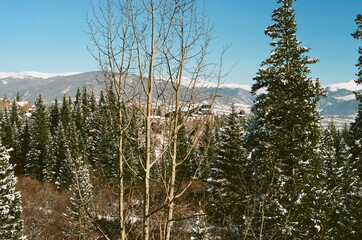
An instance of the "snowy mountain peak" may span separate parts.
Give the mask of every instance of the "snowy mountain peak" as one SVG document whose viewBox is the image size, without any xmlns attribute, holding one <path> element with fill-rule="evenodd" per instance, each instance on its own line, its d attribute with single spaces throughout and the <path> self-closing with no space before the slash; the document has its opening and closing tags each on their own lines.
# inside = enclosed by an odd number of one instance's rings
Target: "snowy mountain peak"
<svg viewBox="0 0 362 240">
<path fill-rule="evenodd" d="M 354 80 L 350 80 L 350 81 L 339 83 L 328 85 L 326 86 L 326 90 L 330 91 L 331 92 L 335 92 L 341 89 L 345 89 L 351 91 L 357 91 L 362 90 L 362 85 L 357 85 Z"/>
<path fill-rule="evenodd" d="M 53 73 L 47 73 L 32 71 L 23 71 L 21 72 L 0 72 L 0 79 L 9 78 L 23 79 L 30 78 L 37 78 L 46 79 L 58 76 L 69 76 L 79 74 L 82 72 L 73 72 Z"/>
</svg>

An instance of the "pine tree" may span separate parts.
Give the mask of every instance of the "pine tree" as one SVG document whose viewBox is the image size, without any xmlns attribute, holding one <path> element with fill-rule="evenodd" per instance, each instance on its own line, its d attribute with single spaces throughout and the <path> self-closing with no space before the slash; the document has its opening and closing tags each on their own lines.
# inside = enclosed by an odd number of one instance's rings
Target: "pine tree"
<svg viewBox="0 0 362 240">
<path fill-rule="evenodd" d="M 2 116 L 0 124 L 0 136 L 2 140 L 3 144 L 6 148 L 11 148 L 14 140 L 13 139 L 13 133 L 11 124 L 9 111 L 5 108 L 3 112 L 2 111 Z"/>
<path fill-rule="evenodd" d="M 25 167 L 27 159 L 27 155 L 30 150 L 30 143 L 31 139 L 29 127 L 29 122 L 28 118 L 26 118 L 20 132 L 19 138 L 21 151 L 20 150 L 19 162 L 16 168 L 17 169 L 19 169 L 19 173 L 18 171 L 17 174 L 24 174 L 25 172 Z"/>
<path fill-rule="evenodd" d="M 209 171 L 211 163 L 214 158 L 215 147 L 216 143 L 215 134 L 215 128 L 214 124 L 209 121 L 207 121 L 205 125 L 205 128 L 200 138 L 199 151 L 201 158 L 202 158 L 201 175 L 202 180 L 206 180 L 207 179 L 207 175 Z"/>
<path fill-rule="evenodd" d="M 10 157 L 9 152 L 5 147 L 0 144 L 0 209 L 0 239 L 21 239 L 22 235 L 23 227 L 23 222 L 21 219 L 21 212 L 20 193 L 15 191 L 15 186 L 17 181 L 14 172 L 14 167 L 9 162 Z"/>
<path fill-rule="evenodd" d="M 361 209 L 362 205 L 361 198 L 362 198 L 362 194 L 360 190 L 362 187 L 362 172 L 361 174 L 362 166 L 362 94 L 356 92 L 355 94 L 359 103 L 357 115 L 355 120 L 350 127 L 350 139 L 349 143 L 350 147 L 349 153 L 350 153 L 349 165 L 350 169 L 349 169 L 351 177 L 349 180 L 349 185 L 344 203 L 345 206 L 344 213 L 346 217 L 341 223 L 343 231 L 349 239 L 358 239 L 362 234 L 362 230 L 359 223 L 362 221 L 362 215 L 358 209 Z M 362 14 L 358 14 L 355 20 L 358 29 L 351 35 L 356 39 L 362 41 Z M 360 55 L 356 65 L 358 68 L 358 73 L 356 74 L 358 78 L 355 82 L 358 84 L 362 84 L 362 45 L 358 51 Z"/>
<path fill-rule="evenodd" d="M 350 129 L 351 133 L 350 134 L 353 139 L 351 142 L 351 159 L 361 180 L 362 181 L 362 143 L 362 96 L 360 93 L 356 93 L 356 97 L 360 102 L 356 119 L 351 125 Z M 362 14 L 358 14 L 355 21 L 358 26 L 358 28 L 356 32 L 352 34 L 353 37 L 362 41 Z M 358 79 L 356 81 L 357 84 L 362 84 L 362 46 L 359 49 L 360 56 L 356 65 L 359 71 L 357 75 Z"/>
<path fill-rule="evenodd" d="M 47 154 L 47 145 L 50 141 L 50 125 L 49 112 L 47 107 L 42 96 L 40 94 L 35 103 L 36 109 L 32 116 L 32 121 L 30 131 L 30 135 L 31 137 L 29 147 L 29 151 L 27 155 L 26 164 L 26 173 L 35 177 L 42 181 L 44 175 L 44 171 Z"/>
<path fill-rule="evenodd" d="M 215 158 L 211 163 L 208 181 L 209 189 L 208 189 L 211 206 L 209 210 L 212 213 L 214 220 L 229 228 L 230 234 L 238 228 L 237 226 L 241 224 L 238 219 L 242 213 L 241 200 L 241 190 L 245 182 L 243 178 L 243 168 L 246 152 L 244 148 L 244 126 L 243 128 L 244 118 L 237 113 L 234 105 L 232 105 L 231 114 L 227 117 L 224 128 L 222 128 L 216 148 Z"/>
<path fill-rule="evenodd" d="M 57 130 L 58 125 L 60 122 L 60 116 L 59 103 L 57 97 L 56 97 L 54 101 L 54 103 L 50 108 L 50 131 L 52 135 L 54 135 L 56 130 Z"/>
<path fill-rule="evenodd" d="M 11 107 L 10 116 L 9 121 L 10 119 L 10 123 L 12 139 L 11 146 L 12 150 L 10 153 L 10 161 L 15 167 L 15 173 L 18 174 L 22 174 L 24 171 L 25 160 L 22 157 L 22 131 L 24 115 L 19 111 L 17 104 L 18 103 L 14 100 Z"/>
<path fill-rule="evenodd" d="M 67 228 L 65 231 L 65 236 L 69 238 L 82 239 L 90 239 L 94 238 L 93 227 L 93 218 L 91 215 L 91 206 L 90 206 L 92 194 L 92 183 L 91 185 L 89 170 L 87 165 L 81 157 L 77 158 L 78 159 L 73 159 L 70 166 L 69 166 L 73 174 L 72 175 L 71 185 L 69 189 L 68 194 L 70 201 L 69 207 L 67 212 L 66 217 L 69 223 Z"/>
<path fill-rule="evenodd" d="M 272 18 L 274 24 L 266 28 L 265 34 L 274 39 L 270 44 L 273 48 L 269 58 L 262 62 L 262 66 L 254 79 L 256 83 L 252 86 L 252 92 L 257 96 L 253 110 L 255 121 L 251 124 L 250 131 L 246 139 L 250 154 L 249 167 L 252 177 L 253 192 L 249 197 L 255 201 L 255 211 L 247 218 L 252 218 L 252 229 L 259 238 L 266 237 L 272 237 L 278 239 L 311 239 L 317 236 L 321 228 L 320 223 L 321 214 L 318 205 L 319 176 L 321 167 L 320 150 L 320 137 L 319 124 L 320 118 L 317 108 L 317 104 L 322 92 L 319 82 L 308 77 L 310 70 L 307 65 L 317 63 L 317 59 L 312 59 L 305 55 L 310 49 L 299 45 L 301 44 L 296 38 L 297 29 L 295 19 L 295 12 L 292 6 L 293 0 L 277 0 L 282 5 L 273 11 Z M 266 93 L 259 91 L 264 89 Z"/>
<path fill-rule="evenodd" d="M 60 112 L 60 120 L 64 128 L 64 129 L 68 129 L 68 128 L 72 121 L 72 111 L 71 100 L 70 96 L 68 99 L 66 95 L 64 95 L 63 98 L 62 104 Z"/>
<path fill-rule="evenodd" d="M 72 117 L 75 123 L 77 129 L 81 129 L 83 125 L 84 121 L 83 111 L 83 107 L 82 94 L 80 88 L 78 88 L 77 91 L 74 103 L 73 102 Z"/>
<path fill-rule="evenodd" d="M 345 199 L 351 176 L 349 171 L 347 137 L 348 130 L 345 128 L 341 130 L 337 130 L 334 123 L 330 123 L 324 131 L 323 134 L 323 144 L 321 149 L 323 157 L 323 170 L 321 178 L 322 185 L 321 189 L 322 197 L 319 201 L 321 203 L 325 217 L 322 224 L 324 227 L 319 234 L 319 236 L 325 239 L 334 239 L 338 238 L 342 231 L 341 224 L 344 224 Z M 347 236 L 344 233 L 343 236 Z"/>
</svg>

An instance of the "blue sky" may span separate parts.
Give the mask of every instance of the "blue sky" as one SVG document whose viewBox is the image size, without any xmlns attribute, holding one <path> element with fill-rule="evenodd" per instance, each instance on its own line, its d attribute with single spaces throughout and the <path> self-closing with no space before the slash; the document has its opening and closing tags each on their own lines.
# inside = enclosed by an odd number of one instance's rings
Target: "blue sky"
<svg viewBox="0 0 362 240">
<path fill-rule="evenodd" d="M 87 30 L 86 15 L 90 10 L 90 0 L 0 0 L 0 72 L 21 71 L 60 72 L 79 72 L 97 70 L 97 64 L 91 56 L 87 49 L 87 45 L 91 45 L 85 32 Z M 362 5 L 360 0 L 299 0 L 294 4 L 298 26 L 298 33 L 297 38 L 302 41 L 302 45 L 313 48 L 309 55 L 314 58 L 319 58 L 320 62 L 311 66 L 313 77 L 319 77 L 323 85 L 354 79 L 357 70 L 355 66 L 358 56 L 357 50 L 361 43 L 351 37 L 351 33 L 357 29 L 354 20 L 357 13 L 362 12 Z M 234 66 L 231 72 L 223 81 L 230 83 L 253 84 L 252 80 L 259 67 L 260 62 L 268 57 L 270 50 L 269 44 L 270 39 L 264 35 L 264 29 L 271 24 L 271 13 L 278 6 L 275 0 L 204 0 L 205 10 L 211 21 L 215 26 L 214 38 L 210 50 L 210 60 L 215 62 L 224 44 L 231 44 L 225 57 L 225 67 L 230 68 Z"/>
</svg>

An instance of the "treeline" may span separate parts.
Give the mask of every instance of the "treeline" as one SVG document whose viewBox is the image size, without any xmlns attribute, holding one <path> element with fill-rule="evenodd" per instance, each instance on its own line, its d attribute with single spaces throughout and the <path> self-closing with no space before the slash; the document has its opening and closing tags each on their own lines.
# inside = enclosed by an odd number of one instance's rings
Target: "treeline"
<svg viewBox="0 0 362 240">
<path fill-rule="evenodd" d="M 312 157 L 318 160 L 318 165 L 313 166 L 313 190 L 308 193 L 299 192 L 292 201 L 295 206 L 289 209 L 275 200 L 266 199 L 272 188 L 277 198 L 289 192 L 281 190 L 298 169 L 291 169 L 290 175 L 280 167 L 271 179 L 260 190 L 257 181 L 261 181 L 272 168 L 269 164 L 252 161 L 253 147 L 249 141 L 253 119 L 248 119 L 232 106 L 230 115 L 219 118 L 203 117 L 203 132 L 196 147 L 189 152 L 193 132 L 184 127 L 179 133 L 179 156 L 188 155 L 179 173 L 177 183 L 181 184 L 195 178 L 196 189 L 191 187 L 187 197 L 176 203 L 184 208 L 178 215 L 190 215 L 180 226 L 186 228 L 177 234 L 179 239 L 188 239 L 193 235 L 203 239 L 219 237 L 223 239 L 252 239 L 263 230 L 267 233 L 274 224 L 276 232 L 264 234 L 292 234 L 288 230 L 309 233 L 301 229 L 306 228 L 318 239 L 338 239 L 342 236 L 357 240 L 361 233 L 359 224 L 362 220 L 359 213 L 362 176 L 360 174 L 360 144 L 357 137 L 358 122 L 353 123 L 350 128 L 337 129 L 332 122 L 326 129 L 319 128 L 317 133 L 321 140 L 316 147 L 320 151 Z M 84 238 L 100 235 L 92 222 L 96 222 L 108 234 L 111 239 L 117 237 L 117 208 L 107 214 L 112 218 L 105 221 L 106 215 L 98 217 L 93 204 L 93 189 L 97 188 L 98 194 L 112 186 L 118 186 L 118 153 L 117 144 L 119 137 L 116 130 L 119 123 L 118 115 L 114 108 L 112 93 L 101 94 L 98 100 L 93 93 L 84 88 L 79 90 L 74 101 L 65 95 L 60 104 L 57 99 L 48 106 L 40 95 L 35 104 L 35 111 L 28 118 L 24 112 L 19 112 L 15 101 L 10 110 L 1 111 L 1 125 L 0 131 L 2 143 L 9 151 L 9 160 L 15 167 L 16 176 L 26 175 L 41 181 L 54 183 L 58 192 L 66 191 L 70 201 L 68 211 L 64 218 L 68 226 L 64 230 L 63 234 L 69 238 L 80 236 Z M 127 163 L 131 166 L 125 174 L 127 192 L 133 195 L 127 201 L 142 201 L 142 185 L 136 176 L 141 173 L 133 172 L 140 164 L 143 156 L 142 141 L 143 137 L 142 124 L 137 117 L 132 117 L 132 123 L 128 129 L 123 151 L 127 156 Z M 301 221 L 306 215 L 312 223 L 303 225 L 296 222 L 292 229 L 287 227 L 284 217 L 291 211 L 295 211 L 303 198 L 308 196 L 315 200 L 293 214 Z M 131 225 L 141 224 L 138 220 L 142 214 L 139 204 L 126 205 L 133 210 L 127 217 L 134 220 Z M 162 182 L 163 163 L 161 161 L 152 176 L 156 185 Z M 155 186 L 154 200 L 162 199 L 159 195 L 165 194 L 160 186 Z M 158 121 L 153 128 L 162 135 L 162 122 Z M 129 231 L 128 236 L 140 237 L 141 233 L 134 229 L 135 233 Z M 185 225 L 193 226 L 193 231 L 187 230 Z M 154 141 L 154 144 L 160 146 L 160 142 Z M 279 178 L 278 182 L 272 178 Z"/>
<path fill-rule="evenodd" d="M 16 175 L 26 175 L 42 184 L 50 182 L 57 186 L 57 191 L 67 193 L 67 209 L 60 219 L 64 220 L 60 238 L 79 239 L 246 239 L 359 239 L 361 235 L 362 173 L 361 168 L 362 138 L 361 134 L 362 102 L 354 123 L 339 130 L 332 124 L 323 130 L 320 125 L 321 117 L 318 111 L 318 101 L 324 94 L 318 80 L 311 78 L 309 65 L 319 61 L 308 56 L 309 48 L 302 46 L 296 37 L 297 29 L 293 0 L 278 0 L 280 5 L 272 14 L 273 23 L 264 30 L 271 39 L 272 52 L 257 72 L 252 90 L 256 97 L 251 117 L 247 119 L 232 107 L 230 115 L 220 119 L 215 116 L 195 116 L 190 110 L 207 99 L 212 101 L 215 96 L 206 97 L 197 91 L 193 82 L 186 87 L 182 84 L 184 71 L 190 71 L 195 83 L 209 65 L 205 63 L 210 30 L 202 19 L 198 21 L 195 1 L 160 1 L 157 8 L 152 0 L 149 5 L 136 5 L 131 1 L 120 2 L 120 6 L 111 5 L 100 6 L 100 14 L 91 25 L 91 33 L 99 55 L 95 54 L 103 71 L 105 90 L 98 98 L 86 89 L 79 90 L 74 100 L 65 95 L 60 104 L 57 99 L 48 107 L 40 95 L 35 104 L 35 110 L 29 118 L 18 112 L 15 103 L 10 111 L 4 110 L 1 114 L 0 136 L 2 144 L 2 173 L 8 184 L 0 190 L 11 195 L 0 199 L 13 200 L 5 203 L 2 217 L 13 222 L 1 225 L 13 230 L 6 233 L 21 235 L 20 209 L 8 206 L 19 205 L 19 195 L 15 193 L 12 169 L 14 163 Z M 361 41 L 362 14 L 356 17 L 357 30 L 352 36 Z M 164 119 L 157 116 L 156 109 L 163 104 L 171 113 Z M 356 63 L 359 70 L 357 83 L 362 84 L 362 57 Z M 156 83 L 155 74 L 165 76 L 165 83 L 161 85 Z M 139 78 L 127 78 L 134 71 L 139 71 Z M 219 79 L 224 74 L 220 69 L 216 75 Z M 109 200 L 98 201 L 100 194 Z M 362 101 L 361 95 L 356 93 L 356 98 Z M 8 209 L 16 209 L 11 216 Z M 114 11 L 119 11 L 120 15 L 113 15 Z"/>
</svg>

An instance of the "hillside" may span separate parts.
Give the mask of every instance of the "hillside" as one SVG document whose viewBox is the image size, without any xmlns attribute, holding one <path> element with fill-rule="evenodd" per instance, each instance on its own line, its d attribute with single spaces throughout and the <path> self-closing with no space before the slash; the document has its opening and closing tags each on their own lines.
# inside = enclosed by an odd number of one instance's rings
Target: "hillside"
<svg viewBox="0 0 362 240">
<path fill-rule="evenodd" d="M 40 93 L 48 101 L 53 101 L 57 96 L 60 100 L 64 94 L 74 96 L 78 87 L 87 86 L 92 89 L 97 93 L 100 91 L 101 87 L 98 81 L 102 76 L 100 72 L 70 73 L 57 73 L 53 74 L 34 72 L 23 72 L 19 73 L 0 73 L 0 97 L 8 97 L 12 100 L 18 92 L 22 98 L 33 102 Z M 361 91 L 362 87 L 358 86 L 357 87 L 353 80 L 347 82 L 334 84 L 325 86 L 327 97 L 321 99 L 319 108 L 324 118 L 324 123 L 328 122 L 332 120 L 339 125 L 353 121 L 355 117 L 358 105 L 358 101 L 355 100 L 353 91 Z M 254 98 L 255 98 L 250 92 L 250 86 L 235 84 L 220 84 L 218 92 L 218 97 L 214 105 L 214 112 L 217 114 L 228 114 L 232 102 L 237 108 L 244 110 L 247 114 L 250 113 Z M 216 90 L 217 84 L 204 81 L 195 85 L 198 88 L 203 88 L 205 93 L 212 93 Z M 184 78 L 185 85 L 189 85 L 193 80 Z"/>
</svg>

